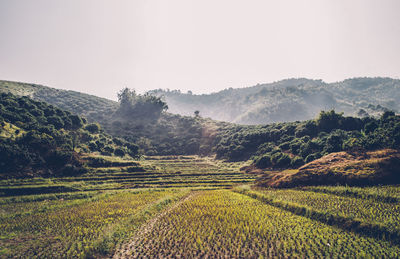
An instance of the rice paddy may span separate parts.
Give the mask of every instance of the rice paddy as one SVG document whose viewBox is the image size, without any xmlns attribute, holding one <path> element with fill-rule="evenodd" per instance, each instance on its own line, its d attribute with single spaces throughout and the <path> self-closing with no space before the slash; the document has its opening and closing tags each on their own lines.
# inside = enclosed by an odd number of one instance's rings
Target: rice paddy
<svg viewBox="0 0 400 259">
<path fill-rule="evenodd" d="M 310 257 L 325 258 L 358 258 L 373 257 L 396 258 L 400 257 L 400 208 L 398 204 L 400 186 L 370 187 L 361 188 L 341 186 L 329 187 L 309 187 L 279 190 L 271 189 L 256 189 L 249 187 L 258 176 L 244 173 L 239 170 L 243 163 L 228 163 L 195 156 L 177 156 L 173 157 L 148 157 L 138 162 L 140 166 L 121 166 L 92 168 L 88 174 L 77 177 L 18 179 L 0 181 L 0 258 L 89 258 L 188 257 L 271 258 L 306 258 Z"/>
</svg>

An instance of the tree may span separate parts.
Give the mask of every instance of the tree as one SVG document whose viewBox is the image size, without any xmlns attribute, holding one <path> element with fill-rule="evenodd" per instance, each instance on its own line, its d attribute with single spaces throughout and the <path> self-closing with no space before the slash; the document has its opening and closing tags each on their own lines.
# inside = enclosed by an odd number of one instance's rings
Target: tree
<svg viewBox="0 0 400 259">
<path fill-rule="evenodd" d="M 125 151 L 121 148 L 118 148 L 114 150 L 114 154 L 117 156 L 122 157 L 125 155 Z"/>
<path fill-rule="evenodd" d="M 195 117 L 199 117 L 199 115 L 200 111 L 198 110 L 194 111 L 194 113 Z"/>
<path fill-rule="evenodd" d="M 100 129 L 100 127 L 98 123 L 93 123 L 86 125 L 85 129 L 91 133 L 98 133 Z"/>
<path fill-rule="evenodd" d="M 137 96 L 136 92 L 134 89 L 124 88 L 117 93 L 119 104 L 120 102 L 120 107 L 119 109 L 123 112 L 128 112 L 132 109 L 132 105 L 136 102 Z"/>
<path fill-rule="evenodd" d="M 364 109 L 360 109 L 357 113 L 358 116 L 361 117 L 368 117 L 369 115 Z"/>
<path fill-rule="evenodd" d="M 343 113 L 337 113 L 333 110 L 326 112 L 325 111 L 321 111 L 318 118 L 317 119 L 317 125 L 321 131 L 329 132 L 334 129 L 338 129 L 343 118 Z"/>
<path fill-rule="evenodd" d="M 73 129 L 77 129 L 81 128 L 84 124 L 81 118 L 77 115 L 72 115 L 68 118 L 70 118 L 72 123 L 72 127 Z"/>
<path fill-rule="evenodd" d="M 142 95 L 136 94 L 136 91 L 128 88 L 123 88 L 118 94 L 118 98 L 120 106 L 117 112 L 120 116 L 127 117 L 131 119 L 138 118 L 158 118 L 162 112 L 166 111 L 168 108 L 167 104 L 159 97 L 153 95 L 149 92 Z"/>
<path fill-rule="evenodd" d="M 60 129 L 64 127 L 64 123 L 62 119 L 58 116 L 49 116 L 47 119 L 48 123 L 53 124 L 56 129 Z"/>
</svg>

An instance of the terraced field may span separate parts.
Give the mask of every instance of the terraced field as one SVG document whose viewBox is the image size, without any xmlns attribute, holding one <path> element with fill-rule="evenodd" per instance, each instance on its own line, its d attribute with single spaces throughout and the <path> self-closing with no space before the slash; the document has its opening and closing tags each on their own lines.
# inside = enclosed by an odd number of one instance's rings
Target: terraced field
<svg viewBox="0 0 400 259">
<path fill-rule="evenodd" d="M 399 186 L 357 188 L 353 187 L 311 187 L 279 190 L 269 189 L 256 189 L 249 187 L 258 176 L 245 174 L 238 169 L 245 164 L 222 162 L 195 156 L 147 157 L 141 161 L 111 163 L 106 167 L 93 167 L 88 174 L 77 177 L 45 178 L 0 181 L 0 258 L 102 258 L 106 257 L 123 258 L 152 257 L 226 257 L 233 258 L 286 257 L 301 258 L 307 257 L 356 258 L 374 257 L 395 258 L 400 257 L 400 208 L 398 204 L 400 191 Z"/>
<path fill-rule="evenodd" d="M 195 156 L 174 156 L 172 157 L 146 157 L 143 161 L 139 161 L 141 166 L 136 166 L 137 162 L 127 163 L 123 166 L 94 167 L 89 174 L 77 177 L 64 177 L 47 179 L 9 180 L 0 181 L 0 195 L 7 196 L 11 195 L 52 193 L 85 191 L 91 191 L 146 188 L 171 188 L 202 187 L 217 188 L 221 187 L 228 188 L 239 184 L 252 183 L 258 176 L 245 174 L 239 171 L 242 163 L 223 163 L 207 158 L 202 158 Z"/>
</svg>

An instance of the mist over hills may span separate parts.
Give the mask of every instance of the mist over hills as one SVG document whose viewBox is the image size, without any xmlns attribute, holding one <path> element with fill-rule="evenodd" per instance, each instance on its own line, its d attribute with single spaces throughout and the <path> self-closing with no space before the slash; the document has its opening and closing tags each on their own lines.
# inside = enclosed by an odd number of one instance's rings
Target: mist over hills
<svg viewBox="0 0 400 259">
<path fill-rule="evenodd" d="M 325 83 L 320 80 L 298 79 L 288 79 L 273 83 L 238 89 L 230 89 L 207 95 L 184 94 L 177 91 L 152 90 L 146 96 L 159 95 L 165 98 L 169 107 L 168 112 L 163 112 L 158 116 L 136 116 L 144 112 L 143 106 L 128 116 L 120 116 L 120 103 L 95 96 L 73 91 L 61 90 L 39 85 L 6 81 L 0 81 L 0 92 L 11 93 L 18 96 L 28 96 L 35 100 L 46 102 L 59 108 L 84 117 L 90 122 L 98 122 L 107 133 L 138 145 L 141 153 L 149 155 L 216 154 L 218 158 L 233 160 L 245 160 L 255 155 L 262 155 L 273 147 L 273 151 L 282 150 L 281 146 L 295 146 L 308 145 L 312 138 L 317 138 L 318 145 L 314 143 L 317 148 L 304 148 L 307 152 L 300 153 L 303 161 L 309 161 L 331 152 L 343 150 L 345 142 L 361 138 L 360 133 L 369 122 L 375 125 L 374 135 L 368 136 L 360 146 L 369 148 L 371 146 L 384 148 L 393 146 L 397 139 L 393 134 L 398 131 L 396 127 L 382 126 L 379 117 L 387 110 L 399 112 L 400 80 L 385 78 L 357 78 L 330 84 Z M 332 117 L 333 126 L 327 130 L 318 126 L 318 118 L 322 117 Z M 346 118 L 332 111 L 328 113 L 319 113 L 331 109 L 361 118 Z M 333 150 L 328 139 L 341 139 Z M 298 155 L 298 150 L 294 149 L 291 159 Z M 388 134 L 380 132 L 378 128 L 382 130 L 389 128 Z M 382 140 L 382 136 L 388 136 L 389 142 Z M 200 116 L 193 115 L 196 110 L 200 110 Z M 236 124 L 216 120 L 235 121 Z M 134 97 L 144 100 L 144 95 Z M 298 141 L 306 135 L 307 139 Z M 394 116 L 393 112 L 385 117 Z"/>
<path fill-rule="evenodd" d="M 334 84 L 326 84 L 321 81 L 302 79 L 285 80 L 272 84 L 240 89 L 230 89 L 214 94 L 198 96 L 167 91 L 172 96 L 182 96 L 189 106 L 191 97 L 194 105 L 200 97 L 209 102 L 210 110 L 214 106 L 216 114 L 222 114 L 226 111 L 247 123 L 256 123 L 255 119 L 284 120 L 297 120 L 293 122 L 272 123 L 261 125 L 243 125 L 218 121 L 196 115 L 187 116 L 165 112 L 166 103 L 150 93 L 161 94 L 165 91 L 155 91 L 141 95 L 130 89 L 126 88 L 118 93 L 119 102 L 73 91 L 60 90 L 38 85 L 5 81 L 0 81 L 0 93 L 7 98 L 20 98 L 25 102 L 41 100 L 49 104 L 43 114 L 50 114 L 47 119 L 40 117 L 41 121 L 56 121 L 56 125 L 63 124 L 62 119 L 53 118 L 51 114 L 76 114 L 84 117 L 90 122 L 98 122 L 108 135 L 122 139 L 139 154 L 154 155 L 205 155 L 228 161 L 240 161 L 253 160 L 253 165 L 249 168 L 272 168 L 277 169 L 296 168 L 335 152 L 358 150 L 368 151 L 382 149 L 398 149 L 400 141 L 400 116 L 386 109 L 398 110 L 399 81 L 385 78 L 366 78 L 348 80 Z M 18 118 L 17 122 L 29 121 L 31 110 L 15 109 L 14 105 L 6 100 L 0 106 L 5 122 L 14 123 L 14 117 Z M 121 148 L 109 146 L 110 141 L 102 138 L 84 145 L 82 150 L 96 151 L 108 155 Z M 245 113 L 241 114 L 233 108 L 251 109 L 253 103 L 259 103 L 259 113 Z M 348 117 L 334 111 L 319 111 L 336 108 L 349 114 L 363 108 L 357 117 Z M 9 127 L 5 124 L 0 130 L 9 134 Z M 51 113 L 56 107 L 66 111 Z M 123 141 L 114 142 L 114 137 L 112 143 L 122 146 Z M 12 149 L 12 145 L 8 145 L 5 154 Z M 311 118 L 299 121 L 301 116 Z M 379 117 L 367 116 L 381 114 Z"/>
<path fill-rule="evenodd" d="M 245 124 L 266 124 L 271 123 L 304 120 L 315 118 L 320 111 L 333 109 L 338 112 L 343 112 L 348 116 L 356 116 L 377 115 L 387 110 L 392 110 L 396 112 L 400 111 L 400 79 L 379 78 L 354 78 L 334 83 L 326 83 L 321 80 L 312 80 L 303 78 L 282 80 L 277 82 L 266 84 L 260 84 L 251 87 L 234 89 L 230 88 L 216 93 L 197 95 L 189 93 L 182 93 L 178 90 L 154 90 L 150 92 L 158 96 L 163 96 L 169 107 L 169 112 L 184 115 L 193 115 L 194 111 L 199 110 L 201 116 L 223 121 Z"/>
</svg>

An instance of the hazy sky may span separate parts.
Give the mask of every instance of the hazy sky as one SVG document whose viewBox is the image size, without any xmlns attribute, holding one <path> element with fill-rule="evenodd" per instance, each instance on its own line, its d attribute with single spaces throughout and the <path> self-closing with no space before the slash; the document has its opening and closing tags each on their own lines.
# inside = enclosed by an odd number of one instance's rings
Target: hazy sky
<svg viewBox="0 0 400 259">
<path fill-rule="evenodd" d="M 59 88 L 76 90 L 114 99 L 118 90 L 124 87 L 134 88 L 141 92 L 152 89 L 163 88 L 191 90 L 195 93 L 213 92 L 231 87 L 242 87 L 294 77 L 306 77 L 330 82 L 358 76 L 381 76 L 400 77 L 400 1 L 395 0 L 236 0 L 69 0 L 0 0 L 0 79 L 37 83 Z"/>
</svg>

